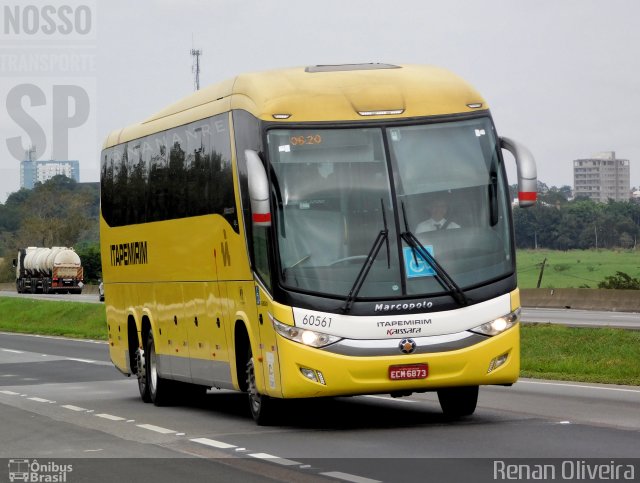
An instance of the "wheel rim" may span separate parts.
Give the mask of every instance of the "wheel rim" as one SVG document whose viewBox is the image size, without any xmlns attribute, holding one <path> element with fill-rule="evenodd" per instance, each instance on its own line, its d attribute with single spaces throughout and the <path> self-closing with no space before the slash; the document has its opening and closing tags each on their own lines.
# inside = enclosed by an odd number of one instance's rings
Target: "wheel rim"
<svg viewBox="0 0 640 483">
<path fill-rule="evenodd" d="M 158 376 L 157 371 L 156 357 L 154 345 L 155 344 L 151 343 L 149 349 L 149 358 L 150 380 L 150 388 L 153 393 L 155 393 L 157 385 Z"/>
<path fill-rule="evenodd" d="M 144 389 L 147 383 L 146 378 L 146 372 L 144 352 L 139 348 L 136 352 L 136 366 L 137 372 L 138 382 L 142 389 Z"/>
</svg>

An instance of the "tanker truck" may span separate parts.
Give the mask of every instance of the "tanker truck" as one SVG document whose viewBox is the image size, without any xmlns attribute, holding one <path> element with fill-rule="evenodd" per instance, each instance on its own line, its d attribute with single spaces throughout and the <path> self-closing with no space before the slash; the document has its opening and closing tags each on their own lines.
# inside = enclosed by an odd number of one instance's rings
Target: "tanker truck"
<svg viewBox="0 0 640 483">
<path fill-rule="evenodd" d="M 83 285 L 83 270 L 80 258 L 73 248 L 61 247 L 44 248 L 38 247 L 27 247 L 18 251 L 18 258 L 13 261 L 16 269 L 16 288 L 18 293 L 67 293 L 81 294 Z"/>
</svg>

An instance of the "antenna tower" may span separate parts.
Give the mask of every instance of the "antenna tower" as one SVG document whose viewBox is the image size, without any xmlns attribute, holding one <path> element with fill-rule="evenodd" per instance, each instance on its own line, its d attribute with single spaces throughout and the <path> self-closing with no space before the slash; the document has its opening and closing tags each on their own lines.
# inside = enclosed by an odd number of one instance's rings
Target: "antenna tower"
<svg viewBox="0 0 640 483">
<path fill-rule="evenodd" d="M 194 89 L 197 91 L 200 87 L 200 79 L 199 81 L 200 73 L 200 65 L 199 58 L 202 53 L 201 49 L 193 49 L 192 47 L 190 53 L 193 58 L 192 71 L 194 75 Z"/>
</svg>

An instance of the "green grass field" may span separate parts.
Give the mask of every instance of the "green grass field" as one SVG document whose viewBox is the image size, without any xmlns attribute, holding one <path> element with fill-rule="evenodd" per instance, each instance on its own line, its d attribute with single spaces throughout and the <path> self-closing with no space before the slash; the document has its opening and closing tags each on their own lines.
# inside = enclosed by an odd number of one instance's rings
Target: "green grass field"
<svg viewBox="0 0 640 483">
<path fill-rule="evenodd" d="M 629 250 L 573 250 L 569 251 L 537 250 L 517 250 L 517 261 L 518 283 L 520 288 L 536 288 L 542 260 L 547 259 L 541 284 L 541 288 L 594 288 L 607 276 L 615 275 L 616 271 L 624 272 L 633 277 L 640 277 L 640 252 Z"/>
<path fill-rule="evenodd" d="M 608 329 L 574 328 L 546 325 L 524 325 L 522 329 L 522 376 L 527 377 L 620 384 L 640 385 L 640 331 Z M 0 331 L 53 335 L 104 340 L 106 336 L 105 310 L 102 304 L 42 301 L 0 297 Z"/>
<path fill-rule="evenodd" d="M 631 385 L 640 385 L 640 331 L 603 328 L 583 328 L 541 324 L 541 325 L 523 325 L 521 335 L 521 376 L 537 378 Z"/>
<path fill-rule="evenodd" d="M 33 334 L 65 336 L 69 337 L 106 340 L 107 331 L 104 305 L 97 304 L 50 301 L 4 297 L 0 297 L 0 330 Z"/>
</svg>

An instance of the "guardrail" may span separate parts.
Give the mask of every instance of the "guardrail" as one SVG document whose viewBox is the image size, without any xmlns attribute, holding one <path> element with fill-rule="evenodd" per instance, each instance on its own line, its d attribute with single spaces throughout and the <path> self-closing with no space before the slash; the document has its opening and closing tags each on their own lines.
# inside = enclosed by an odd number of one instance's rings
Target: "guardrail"
<svg viewBox="0 0 640 483">
<path fill-rule="evenodd" d="M 584 289 L 558 288 L 560 289 L 521 289 L 521 303 L 523 307 L 540 308 L 568 308 L 588 310 L 631 312 L 640 312 L 640 290 Z"/>
</svg>

